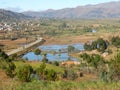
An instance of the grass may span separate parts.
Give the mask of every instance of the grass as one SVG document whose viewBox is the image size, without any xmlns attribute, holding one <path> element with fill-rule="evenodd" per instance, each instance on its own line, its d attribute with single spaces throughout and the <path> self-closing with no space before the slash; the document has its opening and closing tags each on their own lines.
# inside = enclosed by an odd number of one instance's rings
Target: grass
<svg viewBox="0 0 120 90">
<path fill-rule="evenodd" d="M 26 83 L 20 83 L 17 85 L 14 83 L 10 85 L 4 87 L 3 85 L 0 89 L 3 90 L 119 90 L 120 88 L 120 82 L 116 83 L 118 82 L 109 83 L 105 83 L 101 81 L 86 81 L 82 82 L 66 81 L 57 81 L 53 82 L 47 81 L 32 81 L 34 82 Z"/>
<path fill-rule="evenodd" d="M 119 31 L 120 20 L 118 23 L 118 20 L 60 20 L 54 21 L 48 20 L 41 22 L 41 20 L 37 22 L 45 23 L 49 25 L 42 25 L 42 24 L 38 27 L 39 26 L 34 26 L 34 28 L 36 29 L 38 28 L 42 28 L 38 31 L 29 31 L 33 33 L 33 36 L 38 34 L 42 32 L 44 34 L 44 36 L 49 36 L 49 35 L 53 37 L 54 35 L 55 41 L 57 37 L 58 38 L 56 43 L 61 43 L 65 42 L 69 43 L 76 40 L 76 42 L 79 42 L 79 38 L 81 42 L 86 42 L 86 37 L 90 37 L 90 39 L 87 39 L 87 40 L 91 40 L 96 39 L 100 37 L 102 37 L 106 39 L 110 39 L 108 38 L 114 35 L 119 35 L 120 29 Z M 116 83 L 116 82 L 109 83 L 105 83 L 101 81 L 93 81 L 92 77 L 91 80 L 82 80 L 78 82 L 76 81 L 57 81 L 53 82 L 47 81 L 34 81 L 27 83 L 22 83 L 18 81 L 14 80 L 8 80 L 7 84 L 4 84 L 4 82 L 0 82 L 0 90 L 120 90 L 120 82 Z M 18 67 L 25 64 L 29 64 L 35 69 L 39 67 L 41 63 L 42 62 L 26 62 L 18 61 L 14 64 Z M 53 69 L 57 72 L 63 72 L 64 69 L 60 67 L 49 64 L 48 64 L 45 66 L 49 69 Z M 97 30 L 97 32 L 93 34 L 94 33 L 85 32 L 84 29 L 85 29 L 84 27 L 92 28 Z M 63 22 L 63 21 L 67 24 L 71 25 L 70 26 L 69 28 L 65 28 L 59 29 L 59 27 Z M 77 39 L 74 38 L 76 37 L 69 38 L 72 36 L 78 36 L 81 35 L 85 35 L 83 36 L 85 37 L 81 36 Z M 26 33 L 26 36 L 31 36 L 31 34 L 30 33 Z M 29 27 L 28 30 L 32 30 L 31 29 L 32 26 L 26 26 Z M 96 28 L 95 24 L 99 24 L 98 25 Z M 32 24 L 36 23 L 36 21 L 31 22 L 34 23 Z M 54 42 L 54 40 L 51 40 L 51 42 Z M 43 32 L 48 32 L 45 34 Z M 94 37 L 94 38 L 91 37 L 95 36 Z M 78 68 L 73 68 L 76 69 Z M 0 75 L 2 76 L 1 73 Z M 60 40 L 61 38 L 61 42 Z M 13 47 L 13 44 L 12 45 Z"/>
<path fill-rule="evenodd" d="M 28 62 L 16 61 L 18 62 L 14 62 L 17 67 L 21 66 L 22 65 L 27 64 L 31 65 L 34 69 L 37 69 L 40 65 L 42 62 Z M 50 64 L 47 64 L 46 62 L 46 68 L 49 69 L 53 69 L 58 73 L 62 73 L 64 69 L 61 67 Z"/>
</svg>

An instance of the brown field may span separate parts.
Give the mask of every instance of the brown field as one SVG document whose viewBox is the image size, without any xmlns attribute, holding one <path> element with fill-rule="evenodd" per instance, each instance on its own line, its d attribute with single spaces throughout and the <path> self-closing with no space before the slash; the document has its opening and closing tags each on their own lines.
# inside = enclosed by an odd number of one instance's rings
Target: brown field
<svg viewBox="0 0 120 90">
<path fill-rule="evenodd" d="M 101 38 L 105 39 L 109 41 L 112 36 L 120 35 L 117 33 L 112 34 L 114 33 L 101 33 L 91 34 L 93 33 L 89 34 L 91 33 L 83 35 L 75 36 L 61 36 L 57 37 L 56 35 L 56 37 L 52 37 L 48 36 L 42 37 L 47 41 L 42 45 L 47 45 L 60 44 L 58 45 L 63 44 L 70 44 L 81 43 L 85 43 L 86 42 L 95 40 L 101 37 Z M 21 38 L 19 39 L 11 41 L 13 40 L 0 40 L 0 44 L 1 44 L 5 45 L 3 49 L 5 52 L 8 52 L 12 50 L 12 49 L 16 49 L 16 48 L 20 47 L 21 44 L 26 44 L 26 38 Z M 35 41 L 35 38 L 29 38 L 27 41 L 27 43 L 29 43 Z M 109 54 L 107 58 L 108 60 L 110 56 L 110 59 L 112 55 L 113 58 L 114 55 L 114 54 L 109 56 Z M 112 48 L 110 47 L 110 49 L 114 49 Z"/>
<path fill-rule="evenodd" d="M 5 52 L 12 50 L 10 49 L 15 49 L 19 47 L 20 45 L 32 42 L 34 39 L 30 38 L 32 39 L 29 39 L 26 43 L 26 39 L 24 38 L 19 38 L 21 39 L 13 40 L 8 40 L 10 39 L 4 40 L 0 40 L 0 44 L 1 44 L 5 45 L 3 49 L 5 51 L 7 51 Z"/>
<path fill-rule="evenodd" d="M 91 40 L 95 40 L 96 38 L 97 37 L 93 36 L 79 35 L 81 36 L 76 36 L 62 37 L 44 37 L 44 38 L 46 41 L 43 45 L 60 44 L 68 44 L 79 43 L 83 43 Z M 6 52 L 12 49 L 16 49 L 17 48 L 22 44 L 26 44 L 26 40 L 25 38 L 20 38 L 22 39 L 12 40 L 14 41 L 10 40 L 0 40 L 0 44 L 6 45 L 4 47 L 4 51 L 6 51 Z M 35 39 L 29 39 L 27 42 L 31 42 Z"/>
<path fill-rule="evenodd" d="M 82 35 L 78 36 L 74 36 L 62 37 L 45 37 L 46 43 L 45 41 L 44 45 L 57 44 L 69 44 L 80 43 L 84 43 L 88 41 L 95 40 L 96 38 L 96 36 L 91 36 Z"/>
</svg>

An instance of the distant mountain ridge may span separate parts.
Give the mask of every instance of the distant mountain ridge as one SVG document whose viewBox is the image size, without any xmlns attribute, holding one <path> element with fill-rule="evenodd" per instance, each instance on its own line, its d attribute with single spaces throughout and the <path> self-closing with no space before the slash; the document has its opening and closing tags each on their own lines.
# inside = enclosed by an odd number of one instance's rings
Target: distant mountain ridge
<svg viewBox="0 0 120 90">
<path fill-rule="evenodd" d="M 57 10 L 51 10 L 51 9 L 46 11 L 38 12 L 31 11 L 23 12 L 23 14 L 30 16 L 39 18 L 42 17 L 47 18 L 45 17 L 50 18 L 120 18 L 120 1 L 116 1 L 112 2 L 104 3 L 93 5 L 79 6 L 75 8 L 68 8 Z"/>
<path fill-rule="evenodd" d="M 0 9 L 0 20 L 16 20 L 29 18 L 31 16 L 27 16 L 21 13 L 13 12 L 8 10 Z"/>
</svg>

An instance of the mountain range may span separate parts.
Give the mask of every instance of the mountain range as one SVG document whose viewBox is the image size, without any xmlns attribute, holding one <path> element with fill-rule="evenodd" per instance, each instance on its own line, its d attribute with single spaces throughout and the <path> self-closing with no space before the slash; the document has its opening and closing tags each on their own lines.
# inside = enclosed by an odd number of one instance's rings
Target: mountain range
<svg viewBox="0 0 120 90">
<path fill-rule="evenodd" d="M 115 1 L 113 2 L 103 3 L 94 5 L 90 5 L 80 6 L 73 8 L 66 8 L 58 10 L 49 9 L 45 11 L 40 11 L 42 12 L 38 11 L 39 12 L 32 11 L 28 11 L 20 13 L 14 12 L 8 10 L 0 9 L 0 21 L 3 20 L 14 20 L 25 19 L 34 17 L 37 18 L 66 18 L 75 19 L 79 18 L 88 19 L 99 18 L 97 19 L 102 18 L 120 18 L 120 1 Z"/>
<path fill-rule="evenodd" d="M 104 3 L 93 5 L 91 5 L 79 6 L 75 8 L 66 8 L 58 10 L 54 10 L 50 9 L 45 11 L 39 12 L 31 11 L 23 12 L 23 14 L 30 16 L 39 18 L 42 17 L 47 18 L 45 17 L 50 18 L 120 18 L 120 1 L 115 1 L 113 2 Z"/>
<path fill-rule="evenodd" d="M 27 16 L 21 13 L 13 12 L 8 10 L 0 9 L 0 21 L 5 20 L 3 21 L 10 20 L 17 20 L 29 18 L 31 16 Z"/>
</svg>

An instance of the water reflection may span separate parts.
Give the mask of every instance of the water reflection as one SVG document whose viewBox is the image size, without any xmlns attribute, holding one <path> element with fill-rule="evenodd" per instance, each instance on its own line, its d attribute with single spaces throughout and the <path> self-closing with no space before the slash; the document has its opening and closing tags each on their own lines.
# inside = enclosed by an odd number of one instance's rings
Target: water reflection
<svg viewBox="0 0 120 90">
<path fill-rule="evenodd" d="M 39 46 L 40 49 L 44 51 L 52 51 L 59 52 L 59 50 L 64 51 L 66 51 L 68 46 L 70 45 L 74 46 L 77 50 L 84 50 L 83 45 L 82 43 L 78 43 L 76 44 L 61 45 L 53 45 L 43 46 Z"/>
<path fill-rule="evenodd" d="M 55 54 L 47 53 L 46 58 L 47 56 L 47 59 L 51 61 L 55 60 L 56 62 L 56 60 L 59 61 L 65 61 L 69 59 L 74 60 L 76 61 L 77 59 L 73 57 L 70 57 L 68 54 L 68 53 Z M 31 61 L 36 60 L 42 60 L 43 56 L 42 55 L 38 55 L 38 56 L 33 53 L 35 52 L 30 52 L 23 56 L 23 59 L 27 59 Z"/>
<path fill-rule="evenodd" d="M 49 45 L 47 46 L 39 46 L 39 48 L 43 51 L 47 51 L 48 52 L 46 56 L 48 60 L 52 61 L 55 60 L 60 61 L 64 61 L 69 59 L 74 60 L 76 61 L 77 59 L 68 55 L 67 50 L 68 45 Z M 43 56 L 42 58 L 42 55 L 38 55 L 38 56 L 33 53 L 35 52 L 30 52 L 23 56 L 24 59 L 33 60 L 42 60 Z M 79 44 L 81 43 L 77 44 L 72 44 L 76 49 L 77 50 L 84 50 L 83 45 L 84 44 Z M 55 53 L 53 54 L 49 52 L 53 51 L 57 53 Z"/>
</svg>

